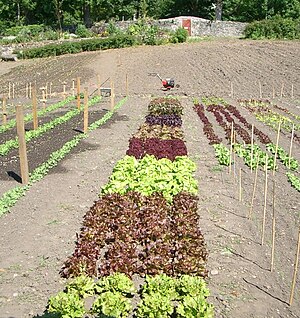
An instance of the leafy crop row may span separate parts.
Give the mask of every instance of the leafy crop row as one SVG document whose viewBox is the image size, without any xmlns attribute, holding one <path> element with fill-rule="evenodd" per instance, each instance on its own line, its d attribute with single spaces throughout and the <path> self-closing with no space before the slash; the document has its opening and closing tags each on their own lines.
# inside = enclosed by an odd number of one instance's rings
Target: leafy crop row
<svg viewBox="0 0 300 318">
<path fill-rule="evenodd" d="M 180 127 L 163 125 L 150 125 L 146 123 L 142 125 L 141 125 L 137 132 L 134 135 L 134 137 L 142 139 L 150 138 L 169 139 L 183 139 L 183 133 L 181 128 Z"/>
<path fill-rule="evenodd" d="M 287 172 L 287 174 L 288 180 L 295 189 L 300 192 L 300 178 L 289 172 Z"/>
<path fill-rule="evenodd" d="M 39 117 L 45 115 L 45 114 L 53 111 L 56 110 L 69 103 L 73 100 L 76 98 L 72 96 L 71 96 L 62 101 L 59 102 L 51 105 L 44 109 L 38 111 L 37 114 Z M 2 133 L 16 126 L 16 119 L 10 119 L 12 120 L 8 121 L 6 125 L 2 125 L 0 128 L 0 133 Z M 32 120 L 33 119 L 33 115 L 32 114 L 28 114 L 24 116 L 24 122 L 28 122 Z"/>
<path fill-rule="evenodd" d="M 209 291 L 204 280 L 201 277 L 184 275 L 179 278 L 173 278 L 163 274 L 152 277 L 147 276 L 144 284 L 137 289 L 132 281 L 125 275 L 121 273 L 114 274 L 96 281 L 84 275 L 79 276 L 67 284 L 65 290 L 50 298 L 48 302 L 48 308 L 47 313 L 51 313 L 63 317 L 81 318 L 89 313 L 89 317 L 112 317 L 117 318 L 133 316 L 137 318 L 142 318 L 157 317 L 166 318 L 170 317 L 177 318 L 181 317 L 190 318 L 199 317 L 208 318 L 213 317 L 213 307 L 208 303 L 206 299 L 209 295 Z M 91 305 L 88 305 L 88 299 L 92 300 Z M 133 302 L 137 302 L 137 306 L 134 308 Z"/>
<path fill-rule="evenodd" d="M 182 123 L 181 117 L 177 115 L 167 114 L 169 115 L 150 115 L 150 114 L 145 117 L 145 122 L 150 125 L 163 125 L 175 127 L 181 127 Z"/>
<path fill-rule="evenodd" d="M 152 115 L 159 116 L 164 115 L 181 116 L 183 113 L 183 107 L 178 99 L 171 98 L 161 97 L 163 98 L 158 98 L 154 99 L 149 103 L 148 108 L 149 114 Z"/>
<path fill-rule="evenodd" d="M 119 193 L 124 194 L 130 191 L 136 191 L 144 195 L 150 195 L 156 192 L 162 193 L 169 203 L 171 202 L 174 196 L 181 192 L 187 192 L 193 194 L 197 194 L 198 190 L 198 186 L 193 174 L 196 169 L 195 163 L 186 156 L 178 156 L 172 161 L 168 159 L 164 158 L 158 160 L 154 156 L 146 154 L 141 160 L 137 160 L 134 156 L 126 156 L 116 164 L 107 184 L 101 188 L 101 194 L 114 193 Z"/>
<path fill-rule="evenodd" d="M 175 160 L 177 156 L 187 156 L 187 149 L 183 140 L 179 139 L 168 139 L 166 140 L 158 138 L 151 138 L 143 139 L 132 137 L 129 142 L 129 148 L 126 153 L 127 155 L 132 156 L 138 159 L 142 158 L 146 155 L 153 155 L 157 159 L 166 158 L 170 160 Z"/>
<path fill-rule="evenodd" d="M 116 193 L 102 196 L 93 206 L 85 216 L 81 232 L 76 244 L 75 252 L 65 263 L 61 272 L 64 277 L 74 277 L 83 272 L 91 276 L 105 276 L 118 271 L 130 276 L 137 274 L 142 275 L 164 273 L 171 275 L 189 274 L 206 275 L 205 265 L 207 257 L 207 252 L 203 236 L 198 228 L 197 197 L 186 193 L 177 194 L 173 199 L 172 205 L 168 203 L 162 195 L 157 193 L 149 196 L 144 196 L 136 192 L 128 192 L 125 196 Z M 105 252 L 101 254 L 103 247 Z"/>
<path fill-rule="evenodd" d="M 267 99 L 266 101 L 262 100 L 240 100 L 240 105 L 246 108 L 249 112 L 253 113 L 258 120 L 264 123 L 269 126 L 275 130 L 277 130 L 280 122 L 280 126 L 283 131 L 291 132 L 294 126 L 294 131 L 300 131 L 300 125 L 292 120 L 288 117 L 274 111 L 270 108 L 273 106 Z M 274 108 L 281 110 L 288 114 L 289 114 L 297 120 L 299 120 L 299 116 L 295 115 L 284 108 L 274 105 Z M 300 142 L 300 138 L 295 132 L 294 137 L 294 141 Z"/>
<path fill-rule="evenodd" d="M 66 114 L 40 126 L 35 130 L 31 130 L 26 132 L 25 134 L 25 138 L 26 142 L 38 137 L 39 136 L 53 128 L 66 122 L 77 115 L 81 112 L 81 110 L 75 109 L 68 111 Z M 15 138 L 7 141 L 3 144 L 0 145 L 0 155 L 3 156 L 8 154 L 11 149 L 19 148 L 18 147 L 18 137 Z M 89 101 L 89 106 L 91 106 L 98 102 L 100 98 L 99 96 L 96 96 Z"/>
<path fill-rule="evenodd" d="M 281 161 L 283 165 L 292 170 L 297 171 L 299 167 L 299 163 L 298 162 L 295 158 L 291 157 L 289 157 L 289 155 L 282 147 L 278 146 L 277 149 L 277 158 Z M 267 144 L 267 150 L 271 152 L 274 156 L 275 155 L 276 149 L 276 145 L 271 143 L 269 144 Z"/>
<path fill-rule="evenodd" d="M 204 135 L 208 138 L 210 146 L 211 145 L 212 145 L 221 143 L 222 139 L 220 138 L 214 133 L 213 126 L 209 121 L 209 120 L 205 114 L 205 110 L 203 105 L 197 104 L 198 105 L 194 105 L 194 109 L 197 113 L 203 124 L 204 124 L 203 129 Z"/>
</svg>

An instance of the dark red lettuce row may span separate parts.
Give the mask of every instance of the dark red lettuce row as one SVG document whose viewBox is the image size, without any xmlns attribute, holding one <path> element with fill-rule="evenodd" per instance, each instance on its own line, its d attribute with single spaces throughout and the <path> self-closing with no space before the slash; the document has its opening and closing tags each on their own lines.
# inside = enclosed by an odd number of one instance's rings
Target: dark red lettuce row
<svg viewBox="0 0 300 318">
<path fill-rule="evenodd" d="M 216 144 L 220 144 L 222 141 L 222 139 L 217 136 L 214 131 L 213 126 L 209 121 L 209 120 L 205 114 L 205 110 L 203 105 L 197 104 L 198 105 L 194 105 L 194 109 L 198 115 L 204 126 L 203 127 L 203 132 L 209 141 L 210 146 L 211 145 Z"/>
<path fill-rule="evenodd" d="M 195 274 L 203 276 L 207 275 L 205 267 L 208 255 L 203 236 L 198 226 L 197 203 L 198 198 L 190 194 L 180 193 L 174 197 L 173 204 L 169 205 L 161 194 L 155 194 L 147 197 L 135 192 L 130 192 L 126 195 L 114 194 L 104 196 L 94 204 L 85 216 L 81 232 L 77 240 L 75 251 L 72 256 L 67 259 L 61 271 L 62 277 L 71 277 L 78 276 L 82 271 L 91 276 L 105 276 L 117 272 L 122 272 L 130 276 L 137 274 L 142 275 L 164 273 L 174 276 L 185 274 Z"/>
<path fill-rule="evenodd" d="M 143 158 L 146 154 L 153 155 L 158 159 L 166 158 L 173 161 L 177 156 L 182 156 L 187 155 L 187 149 L 185 144 L 183 140 L 179 139 L 171 139 L 165 140 L 157 138 L 142 139 L 138 138 L 132 137 L 129 142 L 129 148 L 126 153 L 128 155 L 133 156 L 138 159 Z"/>
<path fill-rule="evenodd" d="M 163 126 L 164 125 L 172 127 L 181 127 L 182 125 L 182 120 L 180 116 L 176 115 L 161 115 L 157 116 L 149 114 L 145 118 L 145 122 L 149 124 L 150 125 L 159 125 Z"/>
</svg>

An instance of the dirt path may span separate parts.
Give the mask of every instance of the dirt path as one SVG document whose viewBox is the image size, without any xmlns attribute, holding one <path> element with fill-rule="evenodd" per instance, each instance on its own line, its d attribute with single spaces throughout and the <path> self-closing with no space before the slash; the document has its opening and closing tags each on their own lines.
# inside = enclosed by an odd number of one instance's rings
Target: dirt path
<svg viewBox="0 0 300 318">
<path fill-rule="evenodd" d="M 93 132 L 77 150 L 41 181 L 33 186 L 9 213 L 0 219 L 0 318 L 32 317 L 44 311 L 48 297 L 61 289 L 65 283 L 58 274 L 64 259 L 73 252 L 76 235 L 80 228 L 82 217 L 97 197 L 100 187 L 106 182 L 116 161 L 125 155 L 130 137 L 144 121 L 148 104 L 151 96 L 163 95 L 158 78 L 147 76 L 148 72 L 158 72 L 163 76 L 173 76 L 181 87 L 169 93 L 180 96 L 185 108 L 183 128 L 189 154 L 198 166 L 196 177 L 199 181 L 199 213 L 201 217 L 200 225 L 205 236 L 210 254 L 208 266 L 210 271 L 209 285 L 212 295 L 210 299 L 216 306 L 216 318 L 273 317 L 300 317 L 299 277 L 293 307 L 287 305 L 294 261 L 296 240 L 299 224 L 300 202 L 299 193 L 292 189 L 285 179 L 283 170 L 279 171 L 276 181 L 278 226 L 276 255 L 274 272 L 269 272 L 271 226 L 269 217 L 266 226 L 266 245 L 260 246 L 260 235 L 263 198 L 263 180 L 259 181 L 253 221 L 246 219 L 253 186 L 253 175 L 239 160 L 237 168 L 243 168 L 243 203 L 237 200 L 238 183 L 217 165 L 213 150 L 202 131 L 202 125 L 192 107 L 194 98 L 199 98 L 203 95 L 215 95 L 226 99 L 235 104 L 238 98 L 259 97 L 259 81 L 262 86 L 262 97 L 271 97 L 274 89 L 278 99 L 284 82 L 282 105 L 299 114 L 300 108 L 300 42 L 262 42 L 227 40 L 217 40 L 198 43 L 157 47 L 141 47 L 90 53 L 39 60 L 34 64 L 28 61 L 2 76 L 0 93 L 4 93 L 9 81 L 16 81 L 23 90 L 27 81 L 38 81 L 44 86 L 45 73 L 55 82 L 52 86 L 59 90 L 63 81 L 67 80 L 71 89 L 71 77 L 81 76 L 83 84 L 96 89 L 98 73 L 102 82 L 111 77 L 115 81 L 117 101 L 125 91 L 125 78 L 128 73 L 130 98 L 118 112 L 117 120 Z M 270 136 L 274 142 L 276 133 L 259 122 L 244 109 L 240 109 L 247 119 Z M 14 65 L 0 63 L 0 73 L 3 74 Z M 295 145 L 294 151 L 296 158 L 300 160 L 300 147 Z M 289 136 L 282 136 L 281 142 L 287 147 Z M 271 200 L 268 204 L 268 216 L 271 214 Z M 292 83 L 294 99 L 290 99 Z M 79 62 L 74 69 L 76 58 Z"/>
</svg>

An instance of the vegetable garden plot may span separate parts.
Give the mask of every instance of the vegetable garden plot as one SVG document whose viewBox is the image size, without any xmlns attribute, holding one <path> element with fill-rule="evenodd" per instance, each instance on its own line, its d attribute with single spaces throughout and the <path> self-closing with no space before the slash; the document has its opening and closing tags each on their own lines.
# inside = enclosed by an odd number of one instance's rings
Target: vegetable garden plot
<svg viewBox="0 0 300 318">
<path fill-rule="evenodd" d="M 299 116 L 285 108 L 274 104 L 274 105 L 268 100 L 255 100 L 240 100 L 240 105 L 244 107 L 251 113 L 253 113 L 256 119 L 264 123 L 275 130 L 277 130 L 279 123 L 280 123 L 281 132 L 285 134 L 294 131 L 293 138 L 297 143 L 300 143 L 300 135 L 299 137 L 300 129 L 300 116 Z"/>
<path fill-rule="evenodd" d="M 197 203 L 198 199 L 197 194 L 198 190 L 197 183 L 193 176 L 195 165 L 187 156 L 175 155 L 172 160 L 165 157 L 163 148 L 161 151 L 162 159 L 156 158 L 145 150 L 145 155 L 139 160 L 132 156 L 126 156 L 116 164 L 108 183 L 101 190 L 100 198 L 85 216 L 81 232 L 76 243 L 75 253 L 64 263 L 61 273 L 64 277 L 77 277 L 83 274 L 93 277 L 112 276 L 119 272 L 133 278 L 136 273 L 142 277 L 148 275 L 167 274 L 165 280 L 172 282 L 172 277 L 185 275 L 191 281 L 197 278 L 188 275 L 197 275 L 200 283 L 206 285 L 200 277 L 206 277 L 207 273 L 205 266 L 208 254 L 203 236 L 198 226 Z M 174 303 L 178 296 L 169 296 L 163 295 L 164 306 L 155 298 L 163 296 L 158 293 L 149 296 L 142 294 L 142 301 L 134 312 L 137 317 L 146 317 L 150 315 L 168 317 L 176 313 L 176 317 L 185 317 L 185 313 L 190 310 L 204 317 L 212 317 L 212 308 L 207 302 L 208 291 L 202 293 L 189 304 L 178 299 L 179 303 Z M 171 108 L 182 111 L 182 107 L 177 100 L 169 99 L 159 99 L 151 102 L 149 106 L 150 114 L 160 116 L 172 113 Z M 103 315 L 104 307 L 94 305 L 105 296 L 102 292 L 89 312 Z M 111 315 L 115 317 L 128 317 L 128 312 L 124 309 L 122 313 Z M 63 297 L 56 295 L 61 298 L 61 303 L 52 308 L 52 312 L 59 312 Z M 159 112 L 156 105 L 163 106 Z M 162 288 L 163 280 L 157 288 Z M 116 309 L 116 304 L 111 306 Z"/>
<path fill-rule="evenodd" d="M 203 130 L 209 141 L 214 147 L 219 164 L 229 166 L 233 165 L 232 154 L 235 153 L 244 160 L 245 165 L 253 169 L 257 168 L 258 166 L 265 167 L 269 170 L 275 170 L 279 167 L 276 163 L 276 158 L 286 168 L 297 173 L 299 166 L 298 161 L 280 146 L 276 146 L 267 135 L 249 123 L 240 113 L 235 106 L 225 103 L 216 105 L 210 104 L 209 100 L 205 100 L 206 105 L 196 104 L 194 108 L 204 125 Z M 230 144 L 230 149 L 221 143 L 223 139 L 215 134 L 213 126 L 209 121 L 204 111 L 211 112 L 214 116 L 218 125 L 222 127 L 226 138 Z M 298 190 L 298 185 L 300 178 L 294 174 L 288 171 L 287 176 L 292 186 Z M 255 107 L 262 107 L 269 112 L 269 105 L 258 101 Z M 256 142 L 260 142 L 266 150 L 264 150 L 260 145 L 254 142 L 256 137 Z M 246 128 L 243 128 L 235 121 L 237 120 Z M 249 109 L 248 103 L 254 103 L 254 101 L 248 101 L 246 104 Z M 238 137 L 241 139 L 242 143 L 237 142 Z"/>
</svg>

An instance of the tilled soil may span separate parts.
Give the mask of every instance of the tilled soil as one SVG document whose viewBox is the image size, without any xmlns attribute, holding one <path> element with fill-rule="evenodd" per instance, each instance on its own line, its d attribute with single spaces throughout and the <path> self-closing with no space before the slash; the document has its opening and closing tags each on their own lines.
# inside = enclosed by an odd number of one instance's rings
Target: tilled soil
<svg viewBox="0 0 300 318">
<path fill-rule="evenodd" d="M 27 62 L 2 77 L 2 87 L 7 87 L 7 82 L 24 78 L 29 81 L 41 80 L 39 68 L 46 68 L 51 79 L 71 81 L 69 76 L 81 76 L 83 84 L 97 88 L 97 73 L 101 78 L 101 83 L 110 77 L 115 81 L 117 100 L 125 93 L 125 80 L 128 73 L 129 98 L 115 116 L 115 120 L 91 133 L 85 141 L 42 180 L 33 186 L 8 214 L 0 218 L 0 317 L 31 317 L 43 314 L 48 298 L 63 288 L 65 281 L 59 277 L 59 271 L 64 261 L 74 250 L 74 241 L 84 215 L 97 197 L 101 186 L 106 183 L 115 163 L 125 155 L 130 137 L 144 121 L 148 104 L 152 96 L 170 94 L 178 96 L 185 108 L 182 125 L 189 155 L 197 164 L 196 178 L 199 182 L 199 204 L 200 226 L 204 234 L 210 254 L 208 263 L 210 296 L 209 300 L 215 304 L 215 317 L 257 318 L 270 317 L 300 317 L 300 281 L 298 276 L 293 306 L 288 306 L 290 289 L 293 272 L 299 223 L 300 207 L 299 193 L 288 184 L 285 174 L 286 170 L 281 165 L 275 175 L 269 174 L 265 243 L 261 246 L 261 232 L 264 195 L 264 173 L 260 170 L 252 218 L 247 219 L 252 195 L 254 175 L 238 157 L 232 174 L 217 164 L 213 148 L 202 132 L 203 125 L 193 109 L 193 101 L 204 95 L 213 95 L 224 98 L 237 107 L 237 98 L 272 98 L 274 86 L 275 102 L 295 113 L 300 114 L 300 89 L 299 84 L 300 54 L 300 42 L 220 40 L 197 43 L 157 47 L 142 47 L 58 57 L 54 59 L 55 63 L 48 59 L 37 60 L 34 64 Z M 275 183 L 276 247 L 275 252 L 274 271 L 270 273 L 272 204 L 273 178 Z M 147 76 L 151 72 L 157 72 L 163 76 L 173 76 L 181 88 L 168 92 L 161 92 L 158 78 Z M 270 137 L 275 143 L 277 133 L 258 121 L 246 109 L 238 107 L 243 116 Z M 289 150 L 290 134 L 280 134 L 280 145 Z M 224 132 L 209 114 L 209 118 L 218 134 L 224 139 Z M 300 161 L 300 146 L 294 143 L 293 154 Z M 242 180 L 242 201 L 239 201 L 239 174 L 241 170 Z M 80 61 L 75 72 L 72 68 L 75 56 Z M 8 70 L 14 64 L 5 64 Z M 102 108 L 110 108 L 108 103 Z"/>
</svg>

